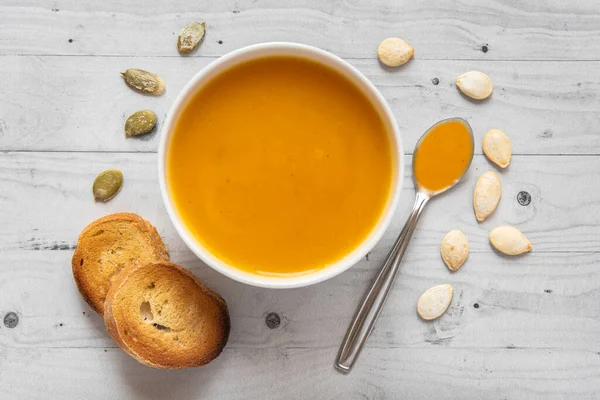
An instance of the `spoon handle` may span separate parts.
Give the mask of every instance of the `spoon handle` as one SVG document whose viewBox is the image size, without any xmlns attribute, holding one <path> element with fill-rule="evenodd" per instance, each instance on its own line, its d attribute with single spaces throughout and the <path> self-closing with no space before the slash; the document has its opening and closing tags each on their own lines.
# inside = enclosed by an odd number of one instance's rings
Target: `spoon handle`
<svg viewBox="0 0 600 400">
<path fill-rule="evenodd" d="M 358 357 L 363 346 L 371 332 L 382 309 L 393 283 L 403 256 L 423 210 L 430 197 L 425 193 L 417 192 L 413 209 L 378 275 L 366 295 L 357 311 L 343 341 L 334 364 L 335 368 L 344 373 L 349 373 Z"/>
</svg>

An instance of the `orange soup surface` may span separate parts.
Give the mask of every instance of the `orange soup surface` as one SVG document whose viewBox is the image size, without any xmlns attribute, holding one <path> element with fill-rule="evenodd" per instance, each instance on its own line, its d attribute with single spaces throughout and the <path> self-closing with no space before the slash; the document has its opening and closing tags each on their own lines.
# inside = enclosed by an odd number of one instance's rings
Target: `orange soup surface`
<svg viewBox="0 0 600 400">
<path fill-rule="evenodd" d="M 414 167 L 415 179 L 419 185 L 428 190 L 434 192 L 444 189 L 454 184 L 463 174 L 468 167 L 473 153 L 473 144 L 470 132 L 467 126 L 459 121 L 448 121 L 437 126 L 422 139 L 415 154 Z"/>
<path fill-rule="evenodd" d="M 220 73 L 204 86 L 189 102 L 177 121 L 167 157 L 167 182 L 176 210 L 193 236 L 216 257 L 232 266 L 254 274 L 275 275 L 304 274 L 337 262 L 356 248 L 370 233 L 380 218 L 390 195 L 394 165 L 388 132 L 378 112 L 365 95 L 349 80 L 330 68 L 307 59 L 279 56 L 273 56 L 246 62 Z"/>
</svg>

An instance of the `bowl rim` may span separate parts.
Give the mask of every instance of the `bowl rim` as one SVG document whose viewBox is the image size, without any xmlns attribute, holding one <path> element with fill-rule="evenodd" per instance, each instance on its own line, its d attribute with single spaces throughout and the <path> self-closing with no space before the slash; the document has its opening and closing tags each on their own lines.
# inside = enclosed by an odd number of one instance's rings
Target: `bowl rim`
<svg viewBox="0 0 600 400">
<path fill-rule="evenodd" d="M 376 88 L 360 71 L 343 59 L 324 50 L 308 45 L 289 42 L 269 42 L 244 47 L 233 51 L 213 61 L 195 74 L 178 94 L 170 109 L 161 130 L 158 154 L 158 175 L 162 199 L 170 219 L 179 235 L 190 250 L 207 265 L 224 275 L 239 282 L 259 287 L 283 289 L 307 286 L 327 280 L 347 270 L 359 262 L 379 241 L 389 226 L 396 210 L 404 181 L 404 154 L 401 134 L 395 117 L 386 100 Z M 199 242 L 188 230 L 175 208 L 167 186 L 166 171 L 168 148 L 176 122 L 186 103 L 203 85 L 207 81 L 222 71 L 247 60 L 263 57 L 269 55 L 288 55 L 305 57 L 329 66 L 349 79 L 372 101 L 380 113 L 382 120 L 388 127 L 395 165 L 391 191 L 386 205 L 379 219 L 367 237 L 352 251 L 340 260 L 312 272 L 282 277 L 273 277 L 249 273 L 226 263 L 214 255 Z"/>
</svg>

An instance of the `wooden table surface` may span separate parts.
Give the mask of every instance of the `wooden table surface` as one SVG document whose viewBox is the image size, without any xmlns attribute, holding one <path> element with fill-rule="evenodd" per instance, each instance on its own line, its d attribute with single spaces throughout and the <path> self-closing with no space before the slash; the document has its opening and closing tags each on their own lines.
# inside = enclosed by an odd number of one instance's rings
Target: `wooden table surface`
<svg viewBox="0 0 600 400">
<path fill-rule="evenodd" d="M 489 0 L 427 1 L 344 0 L 162 1 L 0 0 L 0 399 L 203 399 L 298 398 L 509 399 L 600 398 L 600 3 L 592 0 L 548 1 Z M 439 119 L 460 115 L 470 121 L 475 133 L 477 155 L 463 184 L 430 204 L 415 234 L 386 307 L 353 372 L 346 377 L 333 370 L 334 357 L 357 305 L 373 278 L 412 206 L 414 190 L 408 176 L 392 226 L 369 256 L 343 275 L 312 287 L 278 291 L 244 286 L 214 272 L 186 249 L 168 218 L 159 193 L 156 153 L 159 135 L 126 140 L 122 127 L 128 114 L 147 107 L 156 111 L 162 123 L 179 90 L 197 71 L 228 51 L 266 41 L 291 41 L 314 45 L 341 56 L 365 74 L 382 92 L 397 117 L 406 149 L 412 149 L 419 135 Z M 180 371 L 159 371 L 143 366 L 119 350 L 106 334 L 103 322 L 80 298 L 72 278 L 70 261 L 79 231 L 94 218 L 118 211 L 136 212 L 153 222 L 163 236 L 174 260 L 190 269 L 228 301 L 233 325 L 229 342 L 221 357 L 204 368 Z M 472 189 L 479 174 L 494 168 L 481 154 L 480 143 L 485 131 L 499 127 L 510 136 L 514 153 L 510 168 L 500 172 L 504 195 L 493 217 L 477 224 L 472 209 Z M 533 252 L 517 258 L 502 257 L 489 246 L 487 233 L 500 223 L 518 226 L 533 243 Z M 414 306 L 421 292 L 438 283 L 451 283 L 456 291 L 450 310 L 435 322 L 424 322 L 417 317 Z M 450 229 L 462 229 L 470 239 L 471 255 L 460 271 L 451 274 L 440 259 L 439 244 Z M 162 97 L 141 96 L 125 86 L 118 72 L 129 68 L 144 68 L 163 76 L 169 88 Z M 381 67 L 375 55 L 380 40 L 397 35 L 415 46 L 416 56 L 405 66 L 394 70 Z M 456 90 L 454 78 L 472 69 L 486 72 L 496 85 L 491 100 L 471 103 Z M 126 182 L 119 196 L 105 204 L 94 203 L 90 187 L 97 173 L 112 166 L 123 170 Z M 176 50 L 177 33 L 188 22 L 206 20 L 208 33 L 197 52 L 181 57 Z"/>
</svg>

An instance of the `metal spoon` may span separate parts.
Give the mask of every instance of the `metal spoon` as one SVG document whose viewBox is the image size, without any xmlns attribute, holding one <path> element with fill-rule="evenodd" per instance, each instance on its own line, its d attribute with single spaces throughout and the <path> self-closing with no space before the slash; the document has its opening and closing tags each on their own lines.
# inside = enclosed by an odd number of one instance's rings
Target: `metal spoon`
<svg viewBox="0 0 600 400">
<path fill-rule="evenodd" d="M 416 197 L 413 209 L 402 230 L 395 242 L 383 266 L 359 307 L 341 345 L 334 367 L 344 373 L 349 373 L 356 361 L 365 342 L 372 331 L 392 286 L 401 261 L 422 212 L 429 200 L 435 196 L 448 190 L 456 185 L 468 170 L 473 157 L 473 148 L 471 156 L 461 176 L 454 183 L 443 189 L 433 192 L 423 188 L 415 179 Z M 414 176 L 415 160 L 421 143 L 426 136 L 440 124 L 455 121 L 463 124 L 467 127 L 471 137 L 471 143 L 474 144 L 472 129 L 466 120 L 460 118 L 451 118 L 440 121 L 427 130 L 419 140 L 415 148 L 413 159 L 413 180 Z"/>
</svg>

